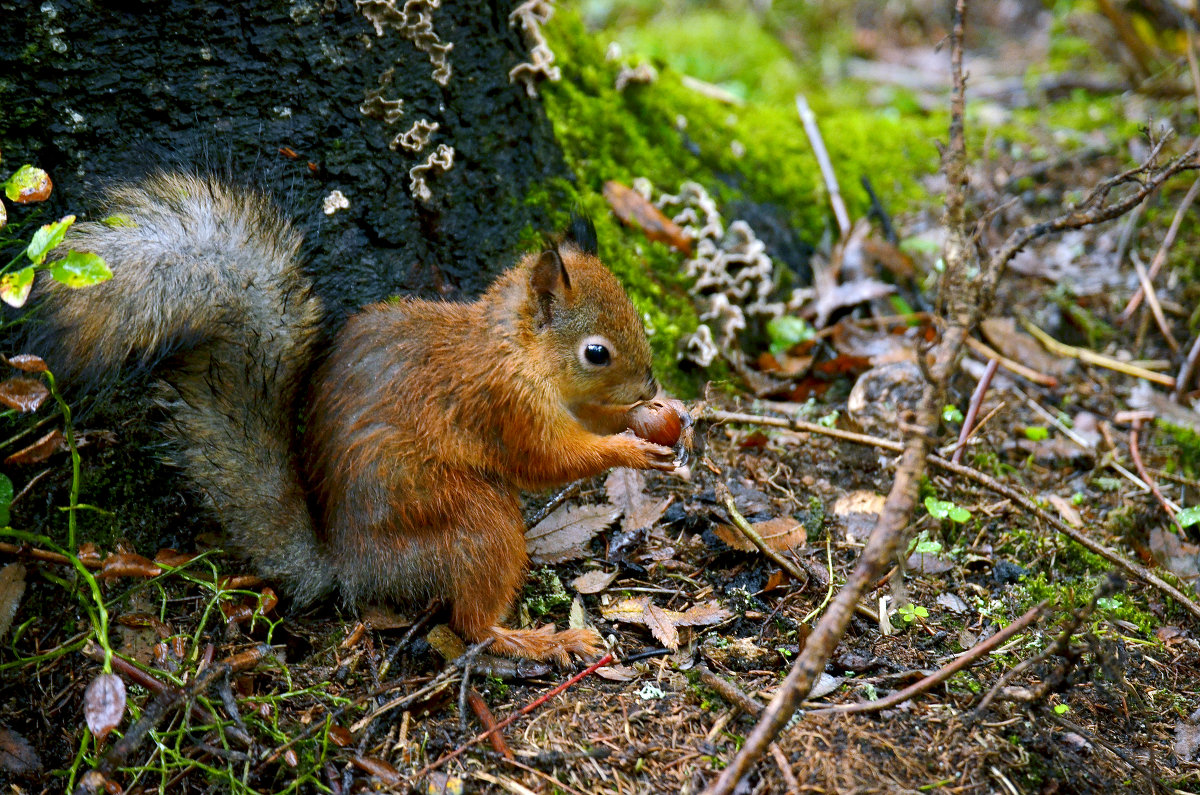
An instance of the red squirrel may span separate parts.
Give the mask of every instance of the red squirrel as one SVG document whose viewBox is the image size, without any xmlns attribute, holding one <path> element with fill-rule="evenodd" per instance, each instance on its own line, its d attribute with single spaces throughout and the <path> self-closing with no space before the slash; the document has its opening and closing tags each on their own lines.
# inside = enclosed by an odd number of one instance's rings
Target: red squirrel
<svg viewBox="0 0 1200 795">
<path fill-rule="evenodd" d="M 404 299 L 373 304 L 350 317 L 327 350 L 319 350 L 323 308 L 297 263 L 300 236 L 266 198 L 207 178 L 167 173 L 110 191 L 109 221 L 75 225 L 65 248 L 98 253 L 110 264 L 113 279 L 85 290 L 67 290 L 50 281 L 40 286 L 46 359 L 61 378 L 96 383 L 132 361 L 154 370 L 176 461 L 228 531 L 233 547 L 301 605 L 337 590 L 352 607 L 375 601 L 446 602 L 452 627 L 472 642 L 490 639 L 493 653 L 559 661 L 599 651 L 601 638 L 591 629 L 511 629 L 500 625 L 521 587 L 527 560 L 519 491 L 542 489 L 621 467 L 670 471 L 676 463 L 674 451 L 628 432 L 631 411 L 659 393 L 643 324 L 623 288 L 598 258 L 591 223 L 577 223 L 561 243 L 523 257 L 474 303 Z"/>
</svg>

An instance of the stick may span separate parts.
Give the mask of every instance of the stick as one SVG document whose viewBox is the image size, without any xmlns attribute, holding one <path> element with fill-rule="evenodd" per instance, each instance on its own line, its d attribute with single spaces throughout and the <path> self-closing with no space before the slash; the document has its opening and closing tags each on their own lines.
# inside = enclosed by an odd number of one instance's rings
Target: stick
<svg viewBox="0 0 1200 795">
<path fill-rule="evenodd" d="M 407 784 L 421 778 L 450 760 L 456 758 L 468 749 L 497 732 L 502 730 L 522 716 L 532 711 L 567 689 L 599 668 L 608 664 L 615 658 L 610 652 L 584 670 L 494 726 L 485 730 L 453 751 L 448 753 L 409 776 L 401 784 Z"/>
<path fill-rule="evenodd" d="M 808 711 L 807 715 L 845 714 L 874 712 L 892 708 L 930 689 L 985 655 L 1034 622 L 1048 603 L 1044 601 L 1029 610 L 1015 621 L 986 640 L 979 643 L 937 671 L 906 688 L 896 692 L 885 698 L 866 702 L 834 706 Z"/>
<path fill-rule="evenodd" d="M 1152 382 L 1171 388 L 1175 387 L 1175 379 L 1169 376 L 1151 371 L 1110 357 L 1104 356 L 1088 349 L 1067 345 L 1055 339 L 1025 318 L 1019 319 L 1023 327 L 1041 343 L 1050 352 L 1064 357 L 1075 358 L 1081 361 Z"/>
<path fill-rule="evenodd" d="M 1150 280 L 1154 279 L 1165 262 L 1169 250 L 1173 244 L 1184 217 L 1200 190 L 1200 178 L 1196 178 L 1178 207 L 1170 225 L 1152 261 L 1147 275 Z M 1127 323 L 1140 304 L 1145 294 L 1143 288 L 1139 287 L 1119 317 L 1118 323 Z M 1195 151 L 1194 145 L 1191 151 Z"/>
<path fill-rule="evenodd" d="M 839 230 L 841 239 L 845 239 L 851 231 L 851 224 L 847 209 L 841 194 L 838 181 L 814 115 L 804 96 L 798 93 L 794 100 L 803 126 L 812 148 L 824 181 Z"/>
<path fill-rule="evenodd" d="M 952 459 L 955 463 L 959 463 L 965 449 L 966 443 L 971 433 L 976 418 L 992 379 L 999 366 L 999 360 L 991 358 L 972 395 L 959 437 L 958 443 L 954 451 Z"/>
</svg>

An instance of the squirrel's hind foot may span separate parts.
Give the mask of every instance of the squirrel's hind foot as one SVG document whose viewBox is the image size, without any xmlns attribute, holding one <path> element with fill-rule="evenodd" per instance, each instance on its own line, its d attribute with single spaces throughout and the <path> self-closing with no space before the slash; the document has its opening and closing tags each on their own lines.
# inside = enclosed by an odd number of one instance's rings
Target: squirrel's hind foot
<svg viewBox="0 0 1200 795">
<path fill-rule="evenodd" d="M 535 660 L 550 660 L 561 666 L 569 665 L 571 654 L 584 657 L 597 655 L 604 648 L 600 636 L 594 629 L 570 629 L 559 632 L 555 630 L 553 625 L 547 625 L 540 628 L 517 630 L 496 626 L 491 627 L 486 636 L 493 637 L 493 642 L 488 648 L 489 653 L 512 657 L 522 657 Z"/>
</svg>

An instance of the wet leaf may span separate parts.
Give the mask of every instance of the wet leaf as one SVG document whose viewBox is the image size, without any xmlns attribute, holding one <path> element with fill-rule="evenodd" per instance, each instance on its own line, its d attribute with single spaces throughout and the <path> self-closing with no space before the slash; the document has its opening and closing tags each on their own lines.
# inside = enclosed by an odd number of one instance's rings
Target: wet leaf
<svg viewBox="0 0 1200 795">
<path fill-rule="evenodd" d="M 611 525 L 619 513 L 619 509 L 610 505 L 580 505 L 582 506 L 560 507 L 527 532 L 526 537 L 528 550 L 535 563 L 557 563 L 586 556 L 588 544 L 595 535 Z"/>
<path fill-rule="evenodd" d="M 18 204 L 29 204 L 44 201 L 50 196 L 53 187 L 52 182 L 47 172 L 40 168 L 27 164 L 22 166 L 4 183 L 5 195 L 12 201 Z"/>
<path fill-rule="evenodd" d="M 48 369 L 44 361 L 38 356 L 31 354 L 21 354 L 6 358 L 9 365 L 24 372 L 37 373 L 43 372 Z"/>
<path fill-rule="evenodd" d="M 374 776 L 389 785 L 398 785 L 401 781 L 400 773 L 394 766 L 378 758 L 355 755 L 351 760 L 353 764 L 370 775 Z"/>
<path fill-rule="evenodd" d="M 0 300 L 16 309 L 23 306 L 28 298 L 34 281 L 35 269 L 33 265 L 5 274 L 0 278 Z"/>
<path fill-rule="evenodd" d="M 98 577 L 102 579 L 121 577 L 131 577 L 152 578 L 162 573 L 162 569 L 152 561 L 135 553 L 114 553 L 105 558 Z"/>
<path fill-rule="evenodd" d="M 0 404 L 24 413 L 36 411 L 44 402 L 50 393 L 47 387 L 40 380 L 24 377 L 16 377 L 0 382 Z"/>
<path fill-rule="evenodd" d="M 103 259 L 99 255 L 89 252 L 70 251 L 65 257 L 54 262 L 50 268 L 50 273 L 53 278 L 71 288 L 79 288 L 93 285 L 112 278 L 112 273 Z"/>
<path fill-rule="evenodd" d="M 48 254 L 62 242 L 68 229 L 75 221 L 75 215 L 68 215 L 58 221 L 43 226 L 39 228 L 26 248 L 26 253 L 31 262 L 35 265 L 41 265 Z"/>
<path fill-rule="evenodd" d="M 571 582 L 572 587 L 580 594 L 593 594 L 602 592 L 615 580 L 619 573 L 618 571 L 608 572 L 601 570 L 594 570 L 581 575 Z"/>
<path fill-rule="evenodd" d="M 20 734 L 5 727 L 0 727 L 0 769 L 17 776 L 23 776 L 37 772 L 42 769 L 42 763 L 38 755 L 30 743 Z M 14 787 L 14 792 L 21 791 Z"/>
<path fill-rule="evenodd" d="M 125 710 L 126 698 L 126 690 L 123 682 L 118 675 L 101 673 L 86 688 L 84 695 L 84 709 L 87 725 L 90 731 L 101 741 L 120 723 Z"/>
<path fill-rule="evenodd" d="M 665 243 L 690 256 L 692 248 L 692 242 L 681 228 L 638 192 L 618 182 L 610 180 L 604 184 L 603 193 L 614 213 L 622 223 L 640 228 L 648 239 Z"/>
<path fill-rule="evenodd" d="M 327 733 L 330 741 L 339 747 L 347 747 L 354 741 L 351 732 L 338 724 L 331 724 L 328 729 Z"/>
<path fill-rule="evenodd" d="M 53 429 L 32 444 L 6 457 L 4 461 L 6 465 L 29 465 L 43 462 L 56 452 L 67 449 L 65 437 L 60 429 Z"/>
<path fill-rule="evenodd" d="M 12 563 L 0 569 L 0 642 L 4 639 L 10 628 L 26 588 L 26 569 L 21 563 Z"/>
</svg>

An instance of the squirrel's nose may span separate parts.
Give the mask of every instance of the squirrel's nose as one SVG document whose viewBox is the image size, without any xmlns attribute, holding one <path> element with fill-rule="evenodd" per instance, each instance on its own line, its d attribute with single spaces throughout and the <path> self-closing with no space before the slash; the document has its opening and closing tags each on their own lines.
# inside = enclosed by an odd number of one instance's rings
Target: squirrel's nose
<svg viewBox="0 0 1200 795">
<path fill-rule="evenodd" d="M 656 397 L 660 390 L 659 385 L 653 375 L 649 375 L 647 379 L 645 392 L 642 393 L 642 400 L 651 400 Z"/>
</svg>

